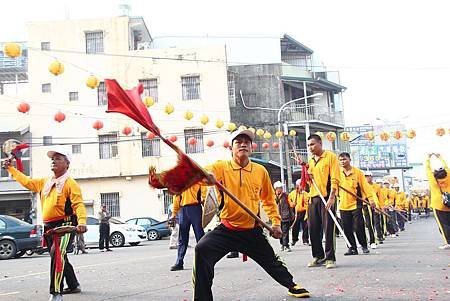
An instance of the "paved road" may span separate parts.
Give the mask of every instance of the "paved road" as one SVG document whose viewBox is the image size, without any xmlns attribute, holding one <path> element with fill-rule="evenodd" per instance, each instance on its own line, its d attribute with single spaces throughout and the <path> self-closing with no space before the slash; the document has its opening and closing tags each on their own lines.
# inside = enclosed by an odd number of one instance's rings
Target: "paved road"
<svg viewBox="0 0 450 301">
<path fill-rule="evenodd" d="M 342 238 L 337 240 L 337 270 L 326 270 L 322 268 L 306 268 L 307 262 L 311 260 L 310 249 L 304 246 L 295 246 L 291 253 L 281 253 L 291 271 L 301 284 L 311 291 L 313 300 L 450 300 L 450 289 L 449 274 L 450 252 L 436 249 L 442 241 L 433 218 L 419 220 L 407 226 L 407 230 L 397 238 L 388 238 L 385 244 L 370 254 L 347 257 L 342 256 L 346 249 Z M 91 300 L 192 300 L 191 275 L 193 248 L 188 249 L 184 271 L 170 272 L 169 268 L 175 261 L 176 251 L 168 249 L 168 240 L 153 242 L 144 242 L 141 246 L 120 248 L 108 253 L 100 253 L 97 249 L 93 249 L 86 255 L 71 255 L 71 260 L 74 265 L 82 285 L 83 294 L 69 295 L 63 299 L 72 301 Z M 286 290 L 270 278 L 260 267 L 250 260 L 244 263 L 239 259 L 224 259 L 217 264 L 213 289 L 216 300 L 295 300 L 286 294 Z M 34 256 L 0 262 L 0 300 L 47 300 L 49 255 Z M 277 240 L 272 240 L 274 247 L 279 251 L 279 246 Z"/>
</svg>

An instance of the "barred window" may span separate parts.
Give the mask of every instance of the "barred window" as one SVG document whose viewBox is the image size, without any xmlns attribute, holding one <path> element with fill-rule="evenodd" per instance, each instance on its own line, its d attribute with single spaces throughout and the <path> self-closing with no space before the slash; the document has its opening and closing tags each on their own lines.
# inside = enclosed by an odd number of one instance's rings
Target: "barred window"
<svg viewBox="0 0 450 301">
<path fill-rule="evenodd" d="M 120 215 L 120 207 L 119 196 L 119 192 L 114 192 L 110 193 L 100 193 L 101 205 L 105 205 L 107 210 L 111 215 L 113 217 L 119 217 Z"/>
<path fill-rule="evenodd" d="M 78 92 L 69 92 L 69 101 L 76 101 L 80 100 L 78 98 Z"/>
<path fill-rule="evenodd" d="M 103 53 L 104 51 L 104 47 L 103 32 L 101 31 L 95 31 L 93 32 L 85 32 L 86 48 L 86 53 L 90 54 L 95 53 Z"/>
<path fill-rule="evenodd" d="M 111 134 L 99 135 L 99 158 L 102 159 L 106 159 L 118 157 L 118 136 L 117 132 Z"/>
<path fill-rule="evenodd" d="M 146 135 L 148 133 L 141 133 L 142 154 L 143 157 L 154 156 L 160 156 L 160 139 L 158 138 L 154 138 L 150 140 L 148 139 Z"/>
<path fill-rule="evenodd" d="M 46 84 L 42 84 L 42 93 L 51 93 L 51 84 L 49 83 L 44 83 Z"/>
<path fill-rule="evenodd" d="M 236 107 L 236 103 L 235 88 L 235 75 L 232 73 L 228 73 L 228 88 L 229 106 L 232 107 Z"/>
<path fill-rule="evenodd" d="M 100 82 L 98 87 L 97 88 L 97 94 L 98 102 L 98 106 L 103 106 L 107 105 L 107 98 L 106 87 L 104 82 Z"/>
<path fill-rule="evenodd" d="M 186 76 L 181 78 L 182 84 L 182 100 L 191 100 L 200 99 L 200 76 Z"/>
<path fill-rule="evenodd" d="M 43 145 L 46 146 L 51 145 L 52 143 L 52 136 L 43 136 Z"/>
<path fill-rule="evenodd" d="M 164 189 L 163 192 L 163 212 L 164 214 L 168 214 L 169 213 L 168 210 L 173 201 L 173 196 L 170 194 L 169 193 L 167 189 Z"/>
<path fill-rule="evenodd" d="M 41 50 L 44 51 L 48 51 L 52 50 L 50 48 L 50 42 L 41 42 Z"/>
<path fill-rule="evenodd" d="M 203 139 L 203 129 L 199 128 L 201 129 L 186 129 L 184 130 L 185 140 L 185 147 L 186 153 L 202 153 L 204 152 Z M 191 138 L 195 138 L 197 143 L 193 144 L 189 144 L 189 140 Z"/>
<path fill-rule="evenodd" d="M 75 154 L 81 154 L 81 144 L 73 144 L 72 147 L 72 153 Z"/>
<path fill-rule="evenodd" d="M 152 97 L 155 102 L 158 102 L 158 84 L 157 79 L 140 79 L 139 82 L 143 84 L 144 91 L 143 92 L 143 97 L 147 97 L 148 96 Z"/>
</svg>

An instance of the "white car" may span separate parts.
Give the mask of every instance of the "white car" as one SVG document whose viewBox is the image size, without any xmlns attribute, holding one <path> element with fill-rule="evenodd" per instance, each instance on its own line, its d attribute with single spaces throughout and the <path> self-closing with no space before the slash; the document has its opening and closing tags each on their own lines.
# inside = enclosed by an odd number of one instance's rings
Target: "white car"
<svg viewBox="0 0 450 301">
<path fill-rule="evenodd" d="M 127 244 L 134 246 L 147 239 L 147 234 L 144 228 L 138 225 L 133 225 L 127 224 L 115 218 L 110 218 L 110 245 L 114 247 L 121 247 Z M 84 235 L 85 244 L 88 246 L 91 245 L 99 245 L 99 221 L 97 217 L 91 216 L 87 216 L 87 227 L 88 231 Z"/>
</svg>

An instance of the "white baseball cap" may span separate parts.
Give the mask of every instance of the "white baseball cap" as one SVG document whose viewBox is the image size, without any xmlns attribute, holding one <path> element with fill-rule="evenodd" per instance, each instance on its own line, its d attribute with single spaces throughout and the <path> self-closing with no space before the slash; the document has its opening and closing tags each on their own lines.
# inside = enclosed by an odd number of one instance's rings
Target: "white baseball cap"
<svg viewBox="0 0 450 301">
<path fill-rule="evenodd" d="M 373 176 L 372 172 L 370 170 L 366 170 L 364 173 L 365 176 Z"/>
<path fill-rule="evenodd" d="M 249 137 L 251 141 L 254 141 L 255 135 L 253 132 L 247 129 L 239 129 L 231 133 L 230 141 L 233 142 L 233 141 L 237 136 L 241 135 L 245 135 Z"/>
<path fill-rule="evenodd" d="M 72 158 L 72 154 L 71 147 L 70 145 L 55 145 L 54 147 L 53 145 L 47 153 L 47 155 L 49 158 L 53 158 L 53 157 L 56 153 L 59 154 L 64 155 L 69 162 L 71 162 Z"/>
<path fill-rule="evenodd" d="M 297 179 L 299 180 L 296 180 L 295 184 L 296 186 L 300 186 L 301 182 L 301 179 Z"/>
<path fill-rule="evenodd" d="M 400 187 L 398 183 L 396 183 L 391 186 L 394 188 L 399 188 Z"/>
<path fill-rule="evenodd" d="M 282 188 L 283 186 L 281 182 L 279 181 L 277 181 L 273 184 L 274 188 Z"/>
</svg>

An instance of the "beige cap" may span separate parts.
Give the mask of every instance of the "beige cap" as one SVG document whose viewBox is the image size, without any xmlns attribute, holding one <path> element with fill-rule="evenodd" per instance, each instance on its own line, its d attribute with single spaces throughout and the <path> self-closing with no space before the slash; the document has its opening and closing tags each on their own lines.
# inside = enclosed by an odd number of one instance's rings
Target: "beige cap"
<svg viewBox="0 0 450 301">
<path fill-rule="evenodd" d="M 243 129 L 239 130 L 239 129 L 231 133 L 230 141 L 233 142 L 233 141 L 237 136 L 241 135 L 245 135 L 249 137 L 251 141 L 254 141 L 255 136 L 253 132 L 247 129 Z"/>
<path fill-rule="evenodd" d="M 47 153 L 47 155 L 49 158 L 53 158 L 53 156 L 57 153 L 65 156 L 68 161 L 71 162 L 72 159 L 72 155 L 71 147 L 70 145 L 55 145 L 54 147 L 53 145 Z"/>
</svg>

